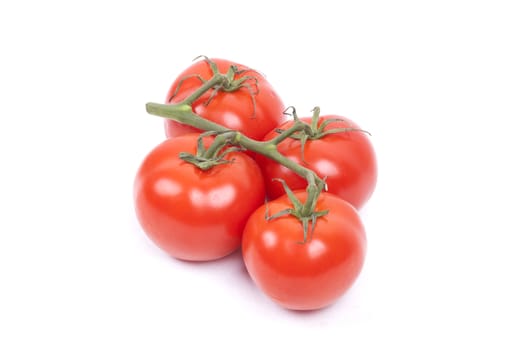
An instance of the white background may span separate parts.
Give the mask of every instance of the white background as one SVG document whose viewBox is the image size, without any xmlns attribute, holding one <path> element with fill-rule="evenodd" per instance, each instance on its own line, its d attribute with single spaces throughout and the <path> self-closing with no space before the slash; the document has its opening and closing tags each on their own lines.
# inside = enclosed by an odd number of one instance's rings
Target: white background
<svg viewBox="0 0 525 350">
<path fill-rule="evenodd" d="M 524 157 L 525 149 L 525 13 L 521 1 L 303 1 L 299 2 L 197 1 L 135 2 L 5 1 L 0 9 L 0 349 L 188 349 L 197 348 L 266 349 L 270 348 L 319 349 L 460 349 L 480 347 L 508 349 L 525 349 L 525 185 Z M 324 113 L 344 114 L 372 133 L 380 169 L 377 191 L 362 212 L 370 244 L 364 270 L 353 288 L 333 306 L 317 312 L 290 312 L 277 307 L 256 289 L 245 273 L 239 253 L 214 263 L 185 263 L 168 258 L 145 237 L 134 217 L 131 182 L 144 155 L 163 139 L 162 119 L 145 114 L 146 101 L 162 102 L 173 79 L 200 54 L 230 59 L 263 71 L 285 102 L 306 116 L 318 104 Z"/>
</svg>

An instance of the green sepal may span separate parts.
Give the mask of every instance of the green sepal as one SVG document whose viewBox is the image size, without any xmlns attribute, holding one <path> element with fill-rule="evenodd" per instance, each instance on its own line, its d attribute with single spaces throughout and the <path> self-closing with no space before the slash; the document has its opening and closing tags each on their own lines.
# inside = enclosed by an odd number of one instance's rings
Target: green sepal
<svg viewBox="0 0 525 350">
<path fill-rule="evenodd" d="M 302 204 L 296 196 L 283 179 L 277 178 L 275 178 L 271 180 L 274 181 L 279 181 L 282 185 L 285 191 L 285 192 L 292 203 L 294 211 L 299 213 L 302 207 Z"/>
<path fill-rule="evenodd" d="M 270 221 L 278 218 L 281 217 L 292 214 L 293 210 L 294 209 L 289 208 L 278 212 L 279 213 L 274 214 L 270 216 L 269 213 L 265 213 L 265 219 L 268 221 Z"/>
<path fill-rule="evenodd" d="M 187 152 L 183 152 L 179 153 L 179 158 L 196 166 L 202 170 L 207 170 L 217 165 L 219 165 L 233 162 L 234 159 L 230 160 L 223 159 L 226 155 L 232 152 L 245 150 L 243 147 L 225 147 L 231 143 L 231 139 L 229 139 L 237 133 L 229 130 L 227 131 L 208 131 L 200 134 L 197 140 L 197 147 L 196 154 L 192 154 Z M 210 136 L 217 136 L 208 149 L 204 145 L 203 138 Z"/>
<path fill-rule="evenodd" d="M 305 204 L 301 203 L 297 197 L 289 187 L 284 180 L 277 178 L 271 180 L 278 181 L 282 184 L 287 195 L 293 206 L 293 208 L 289 208 L 282 210 L 275 214 L 270 216 L 268 206 L 266 206 L 265 219 L 269 221 L 286 215 L 294 215 L 299 221 L 300 219 L 303 229 L 303 241 L 297 242 L 304 245 L 308 240 L 308 234 L 309 224 L 311 221 L 310 235 L 310 239 L 312 238 L 318 218 L 328 214 L 330 210 L 316 211 L 312 208 L 306 209 Z M 310 191 L 306 191 L 309 192 L 309 196 L 313 196 L 315 203 L 318 196 Z M 304 212 L 308 210 L 308 214 Z M 310 186 L 309 189 L 313 189 Z"/>
<path fill-rule="evenodd" d="M 326 128 L 326 126 L 332 123 L 337 122 L 342 122 L 346 121 L 344 119 L 336 118 L 331 118 L 323 121 L 319 126 L 319 130 L 322 131 Z"/>
</svg>

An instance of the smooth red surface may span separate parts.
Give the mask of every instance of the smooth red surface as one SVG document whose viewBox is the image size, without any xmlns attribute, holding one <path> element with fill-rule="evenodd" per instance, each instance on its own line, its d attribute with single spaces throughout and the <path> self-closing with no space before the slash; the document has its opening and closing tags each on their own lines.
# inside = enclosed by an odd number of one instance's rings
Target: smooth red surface
<svg viewBox="0 0 525 350">
<path fill-rule="evenodd" d="M 372 195 L 377 181 L 377 167 L 375 153 L 367 134 L 360 131 L 347 131 L 341 133 L 331 134 L 319 139 L 307 141 L 304 148 L 304 163 L 301 157 L 301 144 L 299 140 L 289 138 L 278 144 L 278 150 L 286 157 L 314 171 L 322 178 L 326 178 L 329 193 L 333 193 L 347 201 L 358 209 L 362 207 Z M 257 155 L 256 159 L 265 177 L 267 193 L 271 199 L 276 198 L 284 194 L 284 189 L 280 182 L 271 180 L 276 178 L 283 179 L 292 190 L 302 190 L 306 188 L 307 183 L 304 179 L 280 164 L 265 157 Z M 344 119 L 344 121 L 330 123 L 325 130 L 337 128 L 359 128 L 354 122 L 339 116 L 332 115 L 320 117 L 319 124 L 328 119 Z M 286 121 L 278 129 L 288 129 L 293 125 L 293 121 Z M 278 134 L 274 130 L 265 137 L 266 141 L 273 138 Z M 309 124 L 312 118 L 300 118 Z"/>
<path fill-rule="evenodd" d="M 198 134 L 188 134 L 180 137 L 165 140 L 148 154 L 137 172 L 134 188 L 135 206 L 138 219 L 147 235 L 162 249 L 172 256 L 180 259 L 201 261 L 217 259 L 231 253 L 239 247 L 244 226 L 250 214 L 264 202 L 264 182 L 259 168 L 252 158 L 243 153 L 233 152 L 227 155 L 226 159 L 235 159 L 230 163 L 218 165 L 206 171 L 201 170 L 191 164 L 179 159 L 179 152 L 195 152 Z M 212 142 L 207 137 L 205 144 Z"/>
<path fill-rule="evenodd" d="M 224 59 L 213 59 L 221 73 L 226 73 L 231 65 L 237 66 L 239 70 L 246 70 L 246 72 L 236 75 L 236 78 L 251 76 L 256 78 L 259 87 L 255 88 L 255 80 L 251 79 L 245 82 L 251 86 L 254 98 L 250 95 L 250 90 L 244 87 L 232 92 L 217 91 L 216 95 L 209 101 L 213 89 L 204 94 L 192 104 L 193 111 L 202 117 L 210 120 L 234 130 L 238 130 L 250 138 L 260 140 L 271 130 L 285 120 L 283 103 L 266 78 L 259 73 L 239 64 Z M 182 101 L 203 84 L 194 74 L 199 76 L 208 81 L 212 76 L 212 71 L 208 63 L 204 60 L 200 60 L 189 67 L 179 75 L 170 88 L 165 103 L 176 103 Z M 183 125 L 175 121 L 166 119 L 165 124 L 166 137 L 173 137 L 190 132 L 198 132 L 195 128 Z M 172 97 L 178 86 L 180 88 L 174 98 Z M 190 77 L 182 82 L 183 77 Z"/>
<path fill-rule="evenodd" d="M 268 221 L 264 218 L 267 209 L 271 215 L 291 206 L 288 197 L 284 196 L 267 204 L 262 206 L 253 213 L 247 222 L 243 237 L 242 248 L 244 261 L 250 275 L 258 287 L 275 302 L 286 308 L 298 310 L 309 310 L 322 308 L 334 302 L 348 290 L 359 275 L 364 262 L 366 247 L 365 231 L 357 212 L 349 203 L 333 195 L 325 193 L 320 196 L 316 210 L 331 210 L 328 214 L 319 218 L 311 239 L 303 244 L 303 227 L 298 219 L 289 215 Z M 306 194 L 302 192 L 297 195 L 302 202 L 306 199 Z"/>
</svg>

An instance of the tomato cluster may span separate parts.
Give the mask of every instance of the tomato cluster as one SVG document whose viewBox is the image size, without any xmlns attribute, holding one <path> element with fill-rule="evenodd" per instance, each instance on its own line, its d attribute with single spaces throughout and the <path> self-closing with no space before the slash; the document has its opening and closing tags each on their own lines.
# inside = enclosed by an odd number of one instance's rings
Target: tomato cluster
<svg viewBox="0 0 525 350">
<path fill-rule="evenodd" d="M 368 135 L 349 119 L 339 116 L 322 116 L 316 107 L 313 117 L 303 118 L 287 118 L 282 100 L 263 75 L 242 65 L 227 60 L 206 58 L 193 64 L 180 74 L 168 92 L 166 103 L 184 113 L 200 117 L 218 124 L 221 132 L 210 132 L 194 127 L 203 124 L 181 123 L 178 118 L 165 119 L 166 138 L 145 157 L 136 175 L 134 189 L 135 206 L 137 217 L 144 231 L 154 243 L 168 254 L 178 259 L 200 261 L 219 259 L 240 248 L 247 271 L 257 286 L 271 299 L 286 308 L 300 310 L 318 309 L 333 303 L 354 283 L 363 265 L 366 249 L 365 231 L 357 210 L 363 206 L 373 193 L 377 177 L 376 159 Z M 305 172 L 314 173 L 323 184 L 322 192 L 312 195 L 312 182 L 303 178 Z M 290 168 L 290 161 L 297 165 Z"/>
</svg>

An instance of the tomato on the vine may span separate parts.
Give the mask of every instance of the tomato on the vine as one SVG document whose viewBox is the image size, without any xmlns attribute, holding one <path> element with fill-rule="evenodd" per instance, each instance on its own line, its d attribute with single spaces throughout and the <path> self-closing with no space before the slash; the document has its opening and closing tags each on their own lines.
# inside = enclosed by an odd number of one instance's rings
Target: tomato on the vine
<svg viewBox="0 0 525 350">
<path fill-rule="evenodd" d="M 256 140 L 260 140 L 271 130 L 285 120 L 283 102 L 265 77 L 256 71 L 245 66 L 228 60 L 220 59 L 206 59 L 195 62 L 180 74 L 173 83 L 167 95 L 166 103 L 171 104 L 181 102 L 203 85 L 203 81 L 211 79 L 214 73 L 209 61 L 215 63 L 220 73 L 225 74 L 232 65 L 236 67 L 235 79 L 244 80 L 240 87 L 234 91 L 227 91 L 211 89 L 198 98 L 192 105 L 193 111 L 202 117 L 231 129 L 240 131 L 247 136 Z M 167 137 L 173 137 L 191 132 L 200 132 L 195 128 L 167 119 L 164 124 Z"/>
<path fill-rule="evenodd" d="M 286 215 L 270 220 L 265 216 L 269 213 L 271 215 L 291 207 L 291 200 L 285 195 L 260 207 L 250 216 L 243 233 L 242 251 L 246 268 L 257 286 L 275 302 L 286 308 L 298 310 L 309 310 L 322 308 L 334 302 L 348 290 L 357 278 L 363 265 L 366 251 L 366 240 L 365 231 L 356 209 L 347 202 L 329 193 L 321 193 L 316 206 L 316 211 L 328 210 L 328 213 L 317 218 L 314 228 L 305 241 L 302 222 L 296 216 Z M 305 192 L 296 192 L 297 198 L 304 203 L 307 197 Z"/>
<path fill-rule="evenodd" d="M 306 140 L 303 147 L 300 140 L 296 138 L 287 138 L 277 146 L 278 151 L 286 157 L 314 171 L 322 178 L 326 178 L 328 192 L 335 194 L 347 201 L 358 209 L 362 207 L 372 195 L 377 181 L 377 169 L 375 153 L 367 134 L 359 129 L 355 123 L 346 118 L 333 115 L 319 117 L 318 126 L 330 119 L 336 119 L 332 122 L 327 123 L 323 130 L 326 134 L 320 137 Z M 284 166 L 266 157 L 257 155 L 256 159 L 264 174 L 268 196 L 272 199 L 280 196 L 285 193 L 280 183 L 271 180 L 278 178 L 285 181 L 292 190 L 304 189 L 307 184 L 303 178 Z M 289 129 L 295 122 L 291 120 L 284 123 L 277 128 L 283 130 Z M 278 135 L 277 131 L 273 130 L 263 140 L 269 140 Z M 299 119 L 309 124 L 312 122 L 312 117 Z M 329 132 L 338 128 L 341 132 L 331 133 Z"/>
<path fill-rule="evenodd" d="M 264 182 L 259 167 L 252 158 L 242 152 L 233 152 L 226 154 L 224 158 L 227 162 L 214 166 L 207 170 L 202 170 L 178 157 L 181 152 L 195 153 L 199 134 L 188 134 L 174 138 L 167 139 L 156 147 L 146 156 L 137 173 L 134 185 L 135 208 L 138 219 L 145 232 L 155 244 L 170 255 L 179 259 L 200 261 L 218 259 L 232 252 L 240 247 L 243 229 L 250 214 L 264 202 Z M 203 142 L 207 147 L 213 140 L 208 136 Z"/>
</svg>

